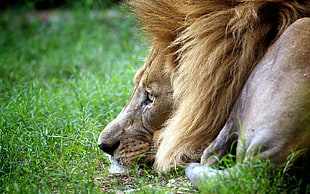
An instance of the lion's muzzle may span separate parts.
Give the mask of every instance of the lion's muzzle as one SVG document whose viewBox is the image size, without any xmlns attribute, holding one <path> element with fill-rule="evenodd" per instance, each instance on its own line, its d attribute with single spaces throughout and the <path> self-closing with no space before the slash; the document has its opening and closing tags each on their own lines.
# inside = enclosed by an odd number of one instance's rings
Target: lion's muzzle
<svg viewBox="0 0 310 194">
<path fill-rule="evenodd" d="M 119 137 L 121 132 L 119 132 L 118 128 L 121 127 L 117 122 L 111 122 L 110 124 L 106 126 L 106 127 L 101 133 L 98 139 L 98 145 L 101 150 L 106 153 L 112 156 L 113 156 L 114 152 L 118 149 L 120 145 L 120 141 Z"/>
</svg>

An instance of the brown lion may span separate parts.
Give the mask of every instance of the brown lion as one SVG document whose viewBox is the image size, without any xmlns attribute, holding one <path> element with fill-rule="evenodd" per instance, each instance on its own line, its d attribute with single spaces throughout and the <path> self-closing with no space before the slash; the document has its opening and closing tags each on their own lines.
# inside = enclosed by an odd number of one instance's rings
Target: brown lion
<svg viewBox="0 0 310 194">
<path fill-rule="evenodd" d="M 136 74 L 134 80 L 134 88 L 130 101 L 118 116 L 101 133 L 98 142 L 100 148 L 111 156 L 113 161 L 124 167 L 137 162 L 153 165 L 160 170 L 167 170 L 176 165 L 185 166 L 192 162 L 200 161 L 209 165 L 216 162 L 211 159 L 214 154 L 221 158 L 229 151 L 233 142 L 238 139 L 236 155 L 246 157 L 259 149 L 263 159 L 268 159 L 277 164 L 284 162 L 290 151 L 309 147 L 310 137 L 310 80 L 310 45 L 310 26 L 309 19 L 299 19 L 310 16 L 310 0 L 223 0 L 219 1 L 209 0 L 133 0 L 126 3 L 140 21 L 143 31 L 150 36 L 151 51 L 144 65 Z M 193 180 L 197 178 L 197 165 L 188 169 L 188 176 Z M 245 144 L 239 140 L 245 140 Z"/>
</svg>

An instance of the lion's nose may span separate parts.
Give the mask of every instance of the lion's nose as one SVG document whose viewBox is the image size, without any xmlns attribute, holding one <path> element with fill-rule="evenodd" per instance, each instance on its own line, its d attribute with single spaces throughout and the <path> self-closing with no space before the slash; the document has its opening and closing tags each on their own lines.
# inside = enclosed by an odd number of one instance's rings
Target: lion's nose
<svg viewBox="0 0 310 194">
<path fill-rule="evenodd" d="M 114 143 L 110 143 L 110 144 L 105 142 L 101 142 L 103 143 L 98 144 L 99 148 L 106 153 L 112 156 L 115 150 L 119 147 L 120 143 L 120 141 L 118 141 Z"/>
</svg>

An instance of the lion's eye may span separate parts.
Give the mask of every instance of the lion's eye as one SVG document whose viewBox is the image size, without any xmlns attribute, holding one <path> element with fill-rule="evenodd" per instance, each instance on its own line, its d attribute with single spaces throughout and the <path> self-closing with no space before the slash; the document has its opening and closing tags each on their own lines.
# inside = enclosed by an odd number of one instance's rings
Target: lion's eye
<svg viewBox="0 0 310 194">
<path fill-rule="evenodd" d="M 147 100 L 150 102 L 154 102 L 156 98 L 153 94 L 149 93 L 147 93 Z"/>
</svg>

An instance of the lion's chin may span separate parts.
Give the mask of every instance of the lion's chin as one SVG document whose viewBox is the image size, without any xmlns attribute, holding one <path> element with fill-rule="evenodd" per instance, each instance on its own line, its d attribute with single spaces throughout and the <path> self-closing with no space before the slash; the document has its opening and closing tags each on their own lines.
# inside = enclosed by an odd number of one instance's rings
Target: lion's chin
<svg viewBox="0 0 310 194">
<path fill-rule="evenodd" d="M 117 174 L 118 172 L 118 174 L 122 173 L 126 173 L 127 171 L 125 168 L 120 165 L 119 164 L 116 160 L 112 158 L 113 157 L 109 155 L 109 159 L 111 164 L 109 169 L 109 173 Z"/>
</svg>

